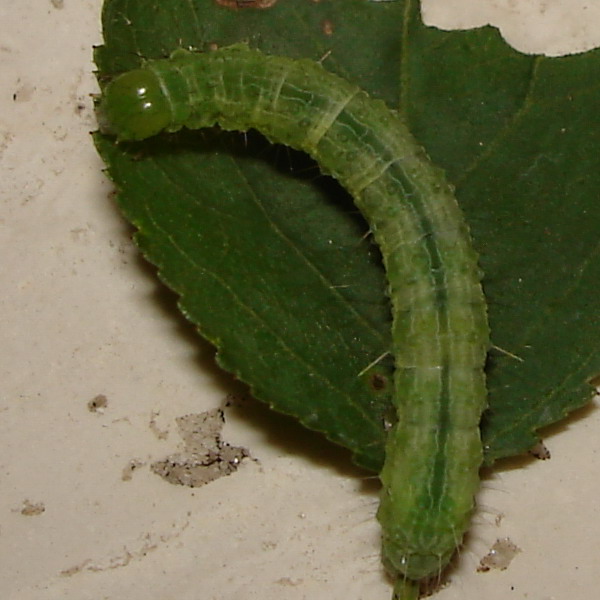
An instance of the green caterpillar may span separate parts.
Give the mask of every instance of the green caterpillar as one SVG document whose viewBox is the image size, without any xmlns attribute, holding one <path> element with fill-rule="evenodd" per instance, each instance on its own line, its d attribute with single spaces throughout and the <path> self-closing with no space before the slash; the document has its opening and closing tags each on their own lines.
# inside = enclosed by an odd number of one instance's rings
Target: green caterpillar
<svg viewBox="0 0 600 600">
<path fill-rule="evenodd" d="M 303 150 L 317 160 L 322 171 L 332 175 L 351 193 L 381 249 L 388 278 L 393 320 L 394 393 L 398 422 L 388 433 L 385 464 L 380 475 L 382 490 L 378 516 L 382 529 L 382 549 L 385 566 L 396 579 L 395 596 L 405 600 L 419 597 L 419 581 L 439 575 L 450 560 L 469 525 L 479 481 L 478 473 L 482 458 L 479 424 L 486 402 L 484 363 L 489 343 L 486 309 L 475 252 L 461 212 L 443 173 L 433 166 L 404 123 L 380 101 L 374 100 L 356 86 L 328 72 L 317 62 L 266 55 L 241 44 L 206 53 L 177 50 L 169 59 L 149 61 L 141 68 L 118 76 L 106 86 L 96 111 L 102 132 L 116 136 L 119 141 L 144 139 L 159 133 L 217 125 L 227 130 L 257 129 L 273 142 Z"/>
</svg>

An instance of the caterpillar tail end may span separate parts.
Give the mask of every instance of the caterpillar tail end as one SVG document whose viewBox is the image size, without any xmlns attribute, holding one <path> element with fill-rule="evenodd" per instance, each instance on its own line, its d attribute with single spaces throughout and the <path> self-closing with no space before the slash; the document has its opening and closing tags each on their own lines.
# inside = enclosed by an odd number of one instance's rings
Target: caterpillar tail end
<svg viewBox="0 0 600 600">
<path fill-rule="evenodd" d="M 394 587 L 392 600 L 418 600 L 420 593 L 420 585 L 418 581 L 416 581 L 404 578 L 399 578 L 396 582 Z"/>
</svg>

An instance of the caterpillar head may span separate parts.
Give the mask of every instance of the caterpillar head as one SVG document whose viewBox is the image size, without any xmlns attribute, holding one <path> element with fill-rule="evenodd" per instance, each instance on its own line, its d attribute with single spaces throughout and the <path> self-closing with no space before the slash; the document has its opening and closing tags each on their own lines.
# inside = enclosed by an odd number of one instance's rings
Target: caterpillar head
<svg viewBox="0 0 600 600">
<path fill-rule="evenodd" d="M 166 96 L 155 73 L 147 69 L 136 69 L 123 74 L 117 77 L 108 84 L 96 109 L 97 118 L 101 132 L 107 134 L 116 136 L 118 140 L 141 140 L 157 134 L 170 124 L 171 116 L 170 105 Z"/>
</svg>

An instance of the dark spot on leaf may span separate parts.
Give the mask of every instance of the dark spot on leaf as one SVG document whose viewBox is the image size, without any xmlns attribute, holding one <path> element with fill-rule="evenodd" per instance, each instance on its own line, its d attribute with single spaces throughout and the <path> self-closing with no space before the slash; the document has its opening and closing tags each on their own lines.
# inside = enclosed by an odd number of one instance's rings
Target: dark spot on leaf
<svg viewBox="0 0 600 600">
<path fill-rule="evenodd" d="M 334 30 L 333 24 L 331 20 L 327 19 L 325 19 L 322 23 L 322 30 L 325 35 L 330 36 L 333 34 Z"/>
<path fill-rule="evenodd" d="M 369 383 L 373 389 L 373 390 L 378 391 L 384 390 L 387 387 L 388 381 L 387 377 L 386 377 L 380 373 L 372 373 L 369 378 Z"/>
</svg>

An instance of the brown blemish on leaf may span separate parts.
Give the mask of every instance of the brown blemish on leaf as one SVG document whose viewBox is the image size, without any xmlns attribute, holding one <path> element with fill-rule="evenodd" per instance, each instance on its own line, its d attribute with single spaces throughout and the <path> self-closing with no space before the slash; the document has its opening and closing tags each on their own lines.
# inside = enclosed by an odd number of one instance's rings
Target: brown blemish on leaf
<svg viewBox="0 0 600 600">
<path fill-rule="evenodd" d="M 279 0 L 215 0 L 216 4 L 228 8 L 236 10 L 243 8 L 247 8 L 266 9 L 272 7 Z"/>
<path fill-rule="evenodd" d="M 327 19 L 322 22 L 322 30 L 325 35 L 330 36 L 333 34 L 334 30 L 333 24 L 331 20 Z"/>
<path fill-rule="evenodd" d="M 379 373 L 373 373 L 370 377 L 369 382 L 374 391 L 380 391 L 386 388 L 388 383 L 387 378 L 383 375 Z"/>
</svg>

